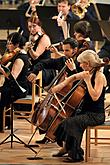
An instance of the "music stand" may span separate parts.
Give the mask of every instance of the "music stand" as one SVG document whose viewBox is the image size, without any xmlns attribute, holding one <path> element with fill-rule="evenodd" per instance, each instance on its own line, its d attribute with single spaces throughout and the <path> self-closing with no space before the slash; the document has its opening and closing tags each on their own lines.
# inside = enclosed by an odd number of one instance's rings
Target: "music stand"
<svg viewBox="0 0 110 165">
<path fill-rule="evenodd" d="M 32 150 L 36 155 L 37 153 L 32 147 L 28 145 L 14 134 L 13 127 L 13 112 L 14 108 L 13 107 L 13 102 L 11 105 L 11 110 L 10 108 L 11 114 L 10 112 L 11 120 L 11 132 L 1 143 L 0 141 L 0 145 L 11 142 L 11 148 L 13 148 L 13 142 L 20 143 L 20 144 L 24 144 L 24 146 L 30 148 L 28 149 Z M 9 74 L 14 81 L 15 85 L 17 85 L 17 86 L 19 90 L 17 91 L 21 90 L 21 92 L 25 92 L 26 90 L 20 86 L 19 85 L 12 75 L 10 74 L 10 70 L 9 69 L 2 65 L 0 66 L 4 69 L 2 70 L 1 68 L 0 72 L 1 70 L 1 74 L 2 72 L 4 76 L 7 77 L 8 77 Z M 14 137 L 19 141 L 14 141 L 13 137 L 14 139 Z M 11 140 L 10 141 L 6 141 L 10 138 L 11 136 Z M 12 100 L 13 98 L 13 93 L 12 95 Z"/>
<path fill-rule="evenodd" d="M 48 19 L 52 18 L 52 16 L 58 15 L 58 13 L 57 6 L 36 6 L 36 8 L 37 14 L 40 20 L 42 21 L 42 19 Z"/>
<path fill-rule="evenodd" d="M 99 23 L 99 24 L 103 31 L 106 38 L 110 41 L 110 29 L 109 31 L 110 27 L 110 21 L 102 20 L 97 22 Z"/>
<path fill-rule="evenodd" d="M 110 4 L 97 3 L 97 7 L 100 15 L 101 16 L 101 20 L 108 20 L 110 16 Z"/>
<path fill-rule="evenodd" d="M 48 19 L 50 18 L 45 19 L 45 17 L 43 20 L 43 17 L 41 21 L 42 23 L 42 27 L 46 33 L 50 38 L 52 43 L 53 44 L 57 43 L 62 42 L 63 39 L 64 41 L 64 36 L 61 28 L 59 26 L 58 28 L 57 21 L 55 20 L 50 19 L 52 18 Z"/>
<path fill-rule="evenodd" d="M 21 11 L 14 9 L 1 9 L 0 12 L 0 29 L 8 30 L 7 31 L 7 37 L 9 34 L 9 30 L 13 29 L 17 29 L 18 26 L 19 28 L 19 12 Z"/>
</svg>

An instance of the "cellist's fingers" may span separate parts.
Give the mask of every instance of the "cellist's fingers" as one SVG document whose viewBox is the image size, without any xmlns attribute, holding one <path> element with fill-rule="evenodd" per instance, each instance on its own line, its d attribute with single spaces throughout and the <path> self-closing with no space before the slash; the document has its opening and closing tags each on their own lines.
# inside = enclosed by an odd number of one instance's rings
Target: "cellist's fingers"
<svg viewBox="0 0 110 165">
<path fill-rule="evenodd" d="M 72 71 L 72 70 L 76 69 L 75 63 L 74 62 L 72 58 L 67 60 L 66 60 L 65 64 L 66 64 L 68 68 Z"/>
</svg>

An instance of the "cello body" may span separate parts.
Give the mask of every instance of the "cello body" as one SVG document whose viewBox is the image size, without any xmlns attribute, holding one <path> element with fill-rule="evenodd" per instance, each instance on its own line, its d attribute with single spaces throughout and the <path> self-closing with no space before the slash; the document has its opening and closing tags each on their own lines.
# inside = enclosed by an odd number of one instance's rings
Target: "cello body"
<svg viewBox="0 0 110 165">
<path fill-rule="evenodd" d="M 38 111 L 37 117 L 36 119 L 36 123 L 35 125 L 43 131 L 43 132 L 47 134 L 45 136 L 51 140 L 51 141 L 55 141 L 55 138 L 54 133 L 58 125 L 66 118 L 72 116 L 75 112 L 75 111 L 82 101 L 85 94 L 85 87 L 80 85 L 76 88 L 72 87 L 73 84 L 69 84 L 58 93 L 56 93 L 58 100 L 53 96 L 49 94 L 47 94 L 46 98 L 45 98 L 40 107 Z M 89 46 L 87 43 L 83 48 L 79 49 L 79 50 L 76 56 L 82 52 L 83 51 L 89 48 Z M 54 84 L 53 82 L 52 86 L 51 84 L 48 89 L 49 89 L 49 91 Z M 62 81 L 57 81 L 57 85 L 60 82 Z M 62 74 L 61 74 L 60 78 L 62 79 Z M 59 104 L 60 101 L 62 108 Z M 61 71 L 61 73 L 63 73 L 64 74 L 65 73 Z M 59 102 L 57 101 L 59 100 Z"/>
<path fill-rule="evenodd" d="M 63 111 L 61 111 L 61 106 L 59 104 L 58 99 L 59 101 L 64 97 L 64 96 L 71 88 L 71 84 L 61 92 L 55 95 L 57 96 L 58 100 L 56 99 L 53 94 L 47 94 L 46 98 L 43 101 L 40 106 L 39 106 L 37 115 L 35 119 L 33 120 L 35 121 L 31 121 L 32 123 L 33 124 L 37 126 L 45 133 L 46 133 L 48 129 L 51 125 L 51 124 L 58 113 L 62 118 L 66 118 L 67 116 L 67 114 Z"/>
<path fill-rule="evenodd" d="M 83 100 L 85 93 L 85 87 L 80 85 L 72 92 L 72 93 L 64 103 L 64 106 L 63 107 L 66 113 L 65 117 L 60 114 L 62 114 L 62 110 L 59 111 L 55 117 L 53 121 L 52 121 L 50 126 L 46 132 L 46 135 L 45 136 L 52 141 L 55 141 L 55 137 L 54 133 L 57 127 L 61 121 L 62 121 L 66 118 L 70 117 L 75 114 L 78 107 L 79 107 Z"/>
</svg>

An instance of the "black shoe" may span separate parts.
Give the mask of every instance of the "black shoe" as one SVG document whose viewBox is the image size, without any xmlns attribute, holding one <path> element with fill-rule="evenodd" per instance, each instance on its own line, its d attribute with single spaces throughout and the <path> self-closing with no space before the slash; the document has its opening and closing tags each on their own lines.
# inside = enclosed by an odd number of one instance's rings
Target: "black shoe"
<svg viewBox="0 0 110 165">
<path fill-rule="evenodd" d="M 69 157 L 65 159 L 64 158 L 63 162 L 70 163 L 80 162 L 84 160 L 83 158 L 79 159 L 73 159 L 70 157 Z"/>
<path fill-rule="evenodd" d="M 4 133 L 4 130 L 0 130 L 0 133 Z"/>
<path fill-rule="evenodd" d="M 38 140 L 34 142 L 36 143 L 41 144 L 44 144 L 49 141 L 45 136 L 42 140 Z"/>
<path fill-rule="evenodd" d="M 5 126 L 5 130 L 10 130 L 12 128 L 9 126 Z"/>
<path fill-rule="evenodd" d="M 0 128 L 0 133 L 4 133 L 4 130 L 2 125 Z"/>
<path fill-rule="evenodd" d="M 66 153 L 67 155 L 67 150 L 66 152 L 65 148 L 62 148 L 58 153 L 51 155 L 54 157 L 61 157 L 65 155 Z"/>
</svg>

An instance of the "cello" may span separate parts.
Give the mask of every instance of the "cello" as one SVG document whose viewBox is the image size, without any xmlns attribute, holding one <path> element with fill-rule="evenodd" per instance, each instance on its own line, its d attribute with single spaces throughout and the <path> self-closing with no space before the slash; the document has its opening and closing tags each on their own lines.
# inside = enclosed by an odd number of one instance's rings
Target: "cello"
<svg viewBox="0 0 110 165">
<path fill-rule="evenodd" d="M 75 115 L 81 112 L 81 106 L 83 102 L 86 91 L 86 88 L 84 80 L 80 80 L 67 94 L 61 101 L 64 101 L 65 97 L 66 99 L 63 109 L 64 108 L 67 114 L 67 117 L 72 117 L 70 116 Z M 54 142 L 55 140 L 55 136 L 54 134 L 57 127 L 64 118 L 59 122 L 60 115 L 61 111 L 60 110 L 59 114 L 57 114 L 52 123 L 48 129 L 45 136 L 49 139 Z M 100 64 L 97 64 L 97 66 L 92 68 L 90 71 L 90 73 L 94 73 L 96 71 L 100 69 L 100 67 L 102 67 L 106 65 L 107 63 L 108 65 L 108 59 L 106 59 L 106 61 Z M 71 112 L 75 112 L 73 113 L 71 115 Z"/>
<path fill-rule="evenodd" d="M 59 100 L 62 100 L 62 97 L 64 97 L 72 87 L 72 84 L 68 84 L 68 86 L 58 94 L 57 95 L 57 96 L 54 95 L 49 92 L 50 91 L 52 86 L 55 84 L 53 83 L 59 83 L 59 76 L 61 80 L 63 76 L 66 69 L 66 66 L 64 66 L 54 81 L 49 85 L 48 90 L 49 93 L 48 93 L 46 97 L 43 101 L 39 106 L 37 109 L 38 109 L 38 112 L 35 117 L 33 113 L 33 116 L 31 122 L 39 128 L 44 131 L 44 133 L 47 131 L 52 122 L 55 117 L 59 112 L 59 109 L 63 109 L 62 110 L 61 116 L 64 118 L 68 117 L 67 116 L 67 114 L 64 109 L 62 105 Z M 83 51 L 89 48 L 87 44 L 86 43 L 86 47 L 84 44 L 84 47 L 79 50 L 78 51 L 76 55 L 76 56 L 82 52 Z M 36 111 L 35 112 L 36 114 Z"/>
</svg>

